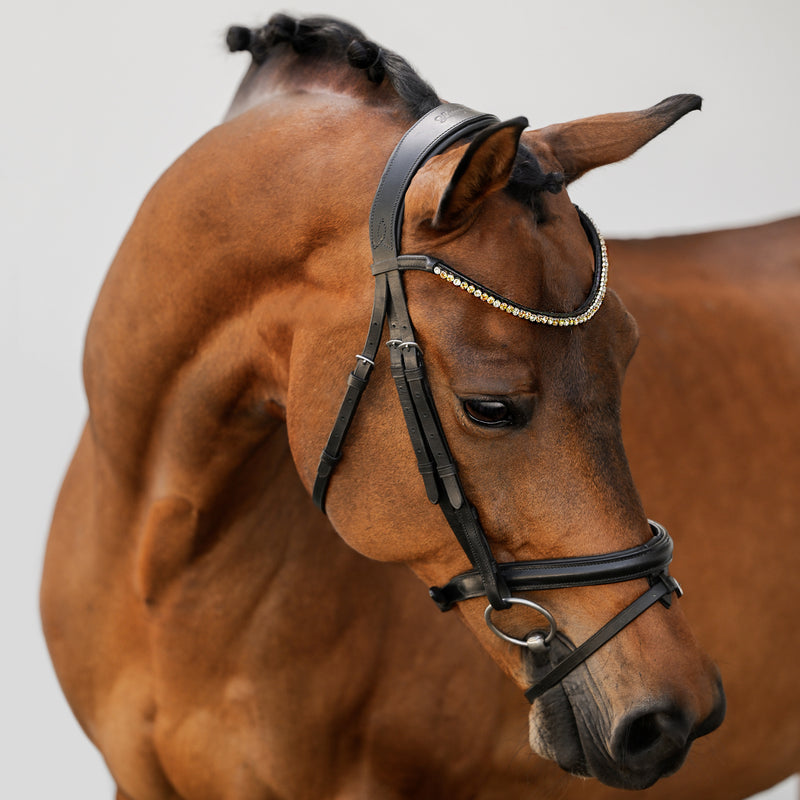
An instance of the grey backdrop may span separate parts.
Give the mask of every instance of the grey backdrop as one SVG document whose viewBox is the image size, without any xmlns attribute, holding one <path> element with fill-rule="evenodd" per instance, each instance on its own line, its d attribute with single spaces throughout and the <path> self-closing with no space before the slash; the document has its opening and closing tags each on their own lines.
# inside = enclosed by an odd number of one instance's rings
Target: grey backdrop
<svg viewBox="0 0 800 800">
<path fill-rule="evenodd" d="M 188 145 L 221 118 L 248 58 L 227 54 L 222 43 L 228 23 L 260 24 L 282 7 L 242 0 L 139 0 L 135 3 L 42 0 L 5 9 L 5 41 L 0 54 L 4 122 L 0 128 L 0 214 L 3 288 L 0 321 L 7 377 L 2 387 L 2 507 L 4 511 L 2 602 L 4 645 L 2 692 L 3 765 L 0 795 L 17 798 L 112 798 L 111 786 L 100 759 L 79 730 L 54 680 L 40 632 L 36 605 L 40 563 L 53 500 L 86 413 L 80 378 L 82 335 L 103 274 L 142 197 L 159 173 Z M 534 126 L 597 113 L 646 107 L 673 93 L 693 91 L 705 96 L 704 112 L 691 115 L 624 164 L 599 170 L 575 186 L 572 193 L 608 235 L 630 235 L 693 230 L 761 221 L 800 211 L 797 147 L 800 7 L 795 0 L 661 0 L 574 0 L 568 3 L 402 0 L 393 11 L 374 0 L 331 0 L 287 10 L 302 14 L 331 13 L 356 23 L 371 37 L 406 56 L 445 98 L 508 117 L 526 114 Z M 769 795 L 786 799 L 796 793 L 794 782 Z"/>
</svg>

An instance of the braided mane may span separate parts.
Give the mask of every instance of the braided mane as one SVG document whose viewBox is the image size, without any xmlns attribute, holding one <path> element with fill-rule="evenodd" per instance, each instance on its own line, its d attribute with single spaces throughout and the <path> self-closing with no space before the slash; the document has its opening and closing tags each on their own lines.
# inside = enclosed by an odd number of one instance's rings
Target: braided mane
<svg viewBox="0 0 800 800">
<path fill-rule="evenodd" d="M 266 63 L 275 47 L 286 43 L 299 55 L 332 62 L 346 61 L 354 68 L 364 70 L 368 79 L 377 86 L 388 81 L 416 119 L 441 103 L 436 93 L 402 57 L 372 42 L 356 27 L 340 20 L 328 17 L 312 17 L 298 20 L 284 14 L 274 14 L 264 27 L 254 29 L 238 26 L 231 27 L 227 34 L 227 45 L 232 52 L 249 50 L 256 65 Z"/>
<path fill-rule="evenodd" d="M 388 82 L 414 118 L 418 119 L 442 102 L 434 90 L 411 66 L 404 58 L 366 38 L 360 29 L 344 21 L 324 16 L 297 19 L 281 13 L 272 16 L 265 26 L 258 28 L 231 26 L 227 33 L 227 45 L 231 52 L 249 51 L 256 67 L 263 65 L 279 50 L 289 46 L 298 55 L 307 59 L 336 64 L 346 62 L 353 68 L 364 71 L 369 81 L 377 86 Z M 526 147 L 520 147 L 513 174 L 506 188 L 518 201 L 533 208 L 538 219 L 544 216 L 541 199 L 542 192 L 558 193 L 565 184 L 564 176 L 558 172 L 544 173 L 535 157 Z"/>
</svg>

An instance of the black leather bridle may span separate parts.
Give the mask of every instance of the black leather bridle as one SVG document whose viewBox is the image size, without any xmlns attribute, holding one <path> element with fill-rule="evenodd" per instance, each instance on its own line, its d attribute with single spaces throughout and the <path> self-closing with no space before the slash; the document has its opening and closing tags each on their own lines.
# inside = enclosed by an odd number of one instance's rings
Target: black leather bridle
<svg viewBox="0 0 800 800">
<path fill-rule="evenodd" d="M 681 594 L 679 583 L 667 573 L 674 545 L 665 528 L 650 520 L 652 538 L 640 546 L 601 555 L 497 564 L 475 508 L 467 500 L 437 413 L 410 318 L 401 273 L 413 269 L 470 280 L 430 256 L 399 254 L 404 198 L 415 172 L 430 158 L 458 140 L 487 128 L 498 118 L 449 103 L 433 109 L 406 132 L 387 163 L 372 206 L 370 226 L 375 294 L 367 341 L 348 378 L 345 396 L 321 457 L 312 495 L 315 503 L 323 512 L 331 474 L 342 456 L 342 446 L 375 363 L 386 320 L 389 326 L 390 367 L 428 499 L 440 508 L 474 568 L 453 578 L 446 586 L 430 588 L 431 597 L 444 612 L 460 601 L 486 595 L 490 603 L 485 612 L 487 624 L 500 637 L 539 653 L 546 651 L 556 632 L 555 620 L 546 608 L 513 593 L 605 584 L 647 578 L 651 587 L 563 659 L 525 693 L 530 703 L 555 685 L 655 602 L 670 606 L 672 593 Z M 578 213 L 595 255 L 595 276 L 589 298 L 573 314 L 547 314 L 518 306 L 508 308 L 534 322 L 553 324 L 581 324 L 598 308 L 605 290 L 605 259 L 603 243 L 592 222 L 578 208 Z M 532 607 L 549 621 L 549 632 L 534 631 L 523 640 L 514 639 L 493 626 L 492 610 L 505 610 L 516 604 Z"/>
</svg>

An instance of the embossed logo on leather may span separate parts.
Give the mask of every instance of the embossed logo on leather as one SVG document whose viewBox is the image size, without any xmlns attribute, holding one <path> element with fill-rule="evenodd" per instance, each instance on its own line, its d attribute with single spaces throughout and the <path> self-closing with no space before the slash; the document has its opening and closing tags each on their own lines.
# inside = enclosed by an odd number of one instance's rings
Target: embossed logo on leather
<svg viewBox="0 0 800 800">
<path fill-rule="evenodd" d="M 384 219 L 380 219 L 374 229 L 371 242 L 373 250 L 389 247 L 386 241 L 387 229 L 386 221 Z"/>
<path fill-rule="evenodd" d="M 462 110 L 462 106 L 451 106 L 445 108 L 433 118 L 436 123 L 445 123 L 453 116 L 458 114 Z"/>
</svg>

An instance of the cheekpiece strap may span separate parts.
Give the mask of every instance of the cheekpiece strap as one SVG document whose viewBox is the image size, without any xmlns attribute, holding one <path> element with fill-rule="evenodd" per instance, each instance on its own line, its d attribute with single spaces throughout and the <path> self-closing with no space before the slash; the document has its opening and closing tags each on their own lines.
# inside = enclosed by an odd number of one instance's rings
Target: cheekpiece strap
<svg viewBox="0 0 800 800">
<path fill-rule="evenodd" d="M 391 367 L 412 445 L 429 500 L 439 504 L 458 541 L 467 554 L 492 605 L 504 609 L 507 589 L 498 575 L 498 567 L 473 508 L 465 499 L 455 463 L 448 447 L 429 389 L 421 351 L 417 345 L 406 302 L 399 260 L 405 194 L 415 174 L 426 161 L 458 140 L 497 121 L 496 117 L 458 105 L 448 104 L 437 107 L 420 119 L 401 139 L 388 161 L 374 199 L 370 217 L 370 240 L 373 256 L 373 273 L 378 281 L 386 279 L 389 291 L 388 315 L 391 353 Z"/>
</svg>

